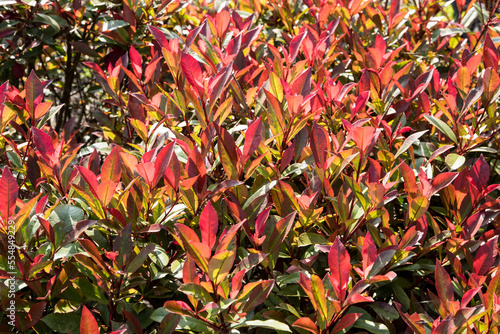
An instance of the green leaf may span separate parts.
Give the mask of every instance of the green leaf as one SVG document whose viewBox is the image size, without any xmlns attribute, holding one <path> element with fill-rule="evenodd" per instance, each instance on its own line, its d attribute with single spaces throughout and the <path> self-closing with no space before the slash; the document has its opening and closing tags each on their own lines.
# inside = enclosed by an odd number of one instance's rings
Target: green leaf
<svg viewBox="0 0 500 334">
<path fill-rule="evenodd" d="M 229 273 L 233 265 L 236 255 L 234 251 L 221 251 L 213 256 L 210 260 L 208 266 L 208 274 L 210 279 L 217 285 L 219 285 Z"/>
<path fill-rule="evenodd" d="M 73 282 L 79 289 L 82 292 L 85 299 L 95 301 L 105 305 L 109 303 L 108 299 L 104 295 L 100 288 L 99 288 L 97 284 L 93 284 L 88 278 L 83 278 L 81 277 L 74 280 Z"/>
<path fill-rule="evenodd" d="M 466 158 L 462 156 L 455 153 L 450 153 L 452 154 L 447 155 L 445 159 L 446 166 L 447 165 L 450 169 L 451 170 L 455 170 L 459 168 L 465 163 L 466 159 Z"/>
<path fill-rule="evenodd" d="M 70 244 L 60 248 L 55 254 L 53 260 L 55 261 L 59 259 L 64 258 L 68 259 L 68 260 L 76 254 L 80 254 L 84 252 L 80 245 L 76 243 L 71 243 L 73 244 Z"/>
<path fill-rule="evenodd" d="M 458 141 L 454 133 L 450 127 L 444 122 L 437 118 L 433 116 L 427 115 L 423 116 L 433 125 L 437 128 L 449 138 L 456 144 L 458 144 Z"/>
<path fill-rule="evenodd" d="M 266 195 L 278 182 L 278 180 L 274 180 L 263 186 L 253 193 L 245 202 L 242 208 L 244 210 L 248 208 L 253 201 L 257 199 Z"/>
<path fill-rule="evenodd" d="M 320 316 L 319 322 L 319 326 L 322 331 L 325 327 L 328 314 L 324 286 L 322 281 L 319 276 L 313 274 L 311 277 L 311 289 L 314 300 L 316 305 L 318 305 L 318 312 Z"/>
<path fill-rule="evenodd" d="M 155 245 L 153 244 L 149 244 L 138 253 L 130 263 L 127 268 L 126 272 L 129 274 L 132 274 L 142 266 L 148 255 L 150 253 L 155 250 Z"/>
<path fill-rule="evenodd" d="M 395 156 L 396 159 L 400 154 L 401 154 L 406 151 L 407 151 L 410 146 L 423 135 L 427 132 L 428 132 L 428 130 L 424 130 L 413 134 L 406 138 L 402 145 L 398 150 Z"/>
<path fill-rule="evenodd" d="M 112 31 L 121 28 L 129 26 L 129 23 L 126 22 L 122 20 L 115 20 L 113 21 L 109 21 L 104 23 L 103 26 L 102 31 Z"/>
<path fill-rule="evenodd" d="M 390 334 L 390 332 L 388 328 L 382 323 L 377 323 L 372 320 L 364 319 L 365 318 L 360 318 L 355 322 L 353 326 L 357 328 L 364 329 L 374 334 Z"/>
<path fill-rule="evenodd" d="M 59 24 L 54 16 L 55 15 L 48 15 L 40 13 L 38 13 L 36 18 L 35 21 L 43 23 L 49 25 L 53 30 L 50 35 L 54 35 L 56 34 L 61 30 Z"/>
<path fill-rule="evenodd" d="M 267 253 L 271 254 L 280 247 L 281 244 L 287 236 L 291 229 L 297 212 L 294 211 L 276 223 L 275 227 L 270 235 L 266 235 L 266 238 L 262 246 L 262 250 Z"/>
<path fill-rule="evenodd" d="M 188 295 L 192 296 L 201 301 L 205 303 L 213 302 L 213 299 L 208 291 L 203 287 L 195 283 L 185 283 L 178 288 L 178 291 L 180 291 L 187 295 Z"/>
<path fill-rule="evenodd" d="M 397 250 L 391 249 L 388 250 L 380 252 L 375 260 L 373 264 L 373 266 L 368 275 L 367 278 L 370 278 L 376 275 L 391 261 L 394 256 Z"/>
<path fill-rule="evenodd" d="M 399 318 L 399 314 L 397 310 L 392 306 L 386 303 L 382 302 L 375 302 L 368 305 L 383 319 L 390 321 L 393 321 Z"/>
<path fill-rule="evenodd" d="M 298 245 L 300 247 L 309 246 L 307 245 L 316 244 L 325 244 L 328 242 L 326 238 L 316 233 L 304 233 L 299 236 Z"/>
<path fill-rule="evenodd" d="M 429 206 L 429 200 L 424 196 L 419 196 L 419 197 L 412 199 L 409 206 L 409 218 L 410 222 L 416 221 L 417 220 L 424 215 L 427 210 Z"/>
<path fill-rule="evenodd" d="M 174 332 L 179 322 L 180 322 L 181 316 L 177 314 L 171 313 L 167 314 L 161 322 L 159 329 L 157 333 L 160 334 L 170 334 Z"/>
<path fill-rule="evenodd" d="M 270 319 L 266 320 L 255 320 L 247 321 L 243 324 L 252 327 L 261 328 L 265 328 L 282 331 L 288 332 L 292 332 L 289 326 L 286 324 L 282 322 L 276 320 Z"/>
<path fill-rule="evenodd" d="M 58 333 L 67 333 L 71 331 L 71 333 L 79 333 L 80 329 L 80 323 L 81 317 L 76 313 L 52 313 L 41 319 L 49 328 Z"/>
<path fill-rule="evenodd" d="M 61 110 L 64 105 L 65 104 L 62 104 L 57 106 L 51 107 L 51 108 L 48 113 L 44 114 L 43 116 L 38 122 L 36 127 L 39 129 L 43 129 L 42 128 L 48 120 Z"/>
<path fill-rule="evenodd" d="M 168 311 L 163 307 L 159 307 L 161 308 L 157 308 L 150 316 L 150 320 L 151 319 L 156 322 L 161 323 L 165 317 L 166 316 L 169 314 L 173 314 Z"/>
<path fill-rule="evenodd" d="M 200 320 L 187 316 L 181 316 L 181 318 L 176 328 L 178 330 L 186 330 L 201 333 L 212 333 L 213 331 L 206 324 L 206 323 Z"/>
</svg>

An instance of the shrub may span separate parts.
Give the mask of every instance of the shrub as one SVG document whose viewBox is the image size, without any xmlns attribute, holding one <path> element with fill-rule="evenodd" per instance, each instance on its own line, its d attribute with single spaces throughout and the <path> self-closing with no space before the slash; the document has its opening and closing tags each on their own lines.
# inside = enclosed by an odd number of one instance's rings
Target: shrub
<svg viewBox="0 0 500 334">
<path fill-rule="evenodd" d="M 1 75 L 12 82 L 0 85 L 0 263 L 1 329 L 6 332 L 33 333 L 169 333 L 178 332 L 255 333 L 275 332 L 318 333 L 497 333 L 500 321 L 499 223 L 499 97 L 497 3 L 433 2 L 310 1 L 290 1 L 178 2 L 8 2 L 1 6 Z"/>
</svg>

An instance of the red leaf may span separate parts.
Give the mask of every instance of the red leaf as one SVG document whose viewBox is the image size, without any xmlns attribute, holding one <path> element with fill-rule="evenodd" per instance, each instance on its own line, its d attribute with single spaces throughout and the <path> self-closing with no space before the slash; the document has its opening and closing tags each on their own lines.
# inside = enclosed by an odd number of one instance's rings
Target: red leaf
<svg viewBox="0 0 500 334">
<path fill-rule="evenodd" d="M 261 141 L 262 131 L 263 126 L 262 125 L 262 119 L 260 116 L 256 121 L 251 124 L 245 134 L 245 142 L 243 150 L 243 164 L 245 164 L 258 147 Z"/>
<path fill-rule="evenodd" d="M 438 192 L 442 189 L 445 188 L 452 183 L 454 179 L 458 176 L 458 173 L 450 172 L 446 172 L 444 173 L 438 174 L 432 181 L 432 186 L 430 190 L 430 196 L 431 196 Z"/>
<path fill-rule="evenodd" d="M 194 242 L 200 242 L 198 235 L 189 227 L 183 224 L 177 223 L 176 222 L 175 226 L 179 232 L 189 243 Z"/>
<path fill-rule="evenodd" d="M 264 232 L 265 224 L 269 216 L 270 210 L 271 212 L 271 207 L 267 207 L 263 212 L 259 214 L 256 220 L 255 227 L 255 237 L 257 238 L 261 236 Z"/>
<path fill-rule="evenodd" d="M 98 186 L 97 190 L 98 198 L 102 205 L 105 207 L 110 203 L 115 193 L 116 187 L 116 183 L 113 182 L 109 180 L 108 180 L 104 182 L 103 182 Z"/>
<path fill-rule="evenodd" d="M 155 39 L 162 48 L 168 48 L 169 42 L 168 44 L 168 40 L 163 32 L 159 29 L 153 26 L 148 26 L 149 29 Z"/>
<path fill-rule="evenodd" d="M 405 192 L 413 197 L 416 196 L 418 188 L 416 182 L 415 174 L 413 169 L 405 163 L 403 161 L 400 166 L 400 170 L 402 174 L 404 181 Z"/>
<path fill-rule="evenodd" d="M 305 30 L 304 32 L 293 38 L 290 43 L 289 50 L 289 54 L 288 61 L 291 65 L 297 56 L 301 45 L 307 34 Z"/>
<path fill-rule="evenodd" d="M 107 266 L 94 243 L 90 240 L 86 239 L 81 239 L 77 241 L 80 243 L 80 244 L 86 251 L 97 264 L 103 269 L 108 272 L 109 272 L 109 270 Z"/>
<path fill-rule="evenodd" d="M 487 68 L 483 74 L 484 94 L 488 103 L 492 102 L 491 100 L 494 96 L 495 93 L 497 89 L 500 85 L 500 78 L 496 72 L 491 69 L 493 68 Z"/>
<path fill-rule="evenodd" d="M 469 175 L 471 176 L 474 182 L 474 183 L 479 190 L 483 189 L 488 183 L 490 175 L 490 168 L 488 164 L 485 160 L 482 154 L 481 155 L 479 159 L 478 159 L 470 171 Z"/>
<path fill-rule="evenodd" d="M 330 268 L 330 273 L 329 278 L 336 292 L 339 299 L 343 301 L 346 293 L 349 280 L 349 274 L 351 268 L 350 257 L 345 247 L 338 237 L 332 245 L 329 253 L 328 260 Z"/>
<path fill-rule="evenodd" d="M 491 67 L 497 72 L 498 70 L 498 66 L 499 58 L 498 51 L 489 34 L 490 33 L 486 33 L 483 52 L 483 59 L 486 68 Z"/>
<path fill-rule="evenodd" d="M 162 58 L 159 58 L 155 60 L 148 65 L 145 70 L 145 76 L 144 83 L 148 83 L 151 79 L 157 68 L 158 63 L 159 63 Z"/>
<path fill-rule="evenodd" d="M 168 301 L 164 303 L 164 308 L 168 311 L 176 314 L 185 315 L 189 316 L 194 314 L 194 313 L 190 306 L 186 303 L 182 301 Z"/>
<path fill-rule="evenodd" d="M 53 228 L 51 224 L 46 220 L 38 216 L 38 219 L 47 236 L 52 244 L 55 245 L 55 236 Z"/>
<path fill-rule="evenodd" d="M 360 313 L 347 313 L 339 320 L 335 326 L 332 331 L 332 333 L 337 333 L 347 328 L 353 324 L 362 314 Z"/>
<path fill-rule="evenodd" d="M 32 70 L 26 82 L 26 88 L 25 86 L 26 94 L 26 100 L 28 107 L 29 112 L 34 115 L 35 106 L 35 102 L 37 98 L 43 94 L 43 87 L 44 89 L 42 82 L 38 78 L 33 70 Z"/>
<path fill-rule="evenodd" d="M 311 131 L 311 138 L 310 140 L 311 144 L 311 148 L 315 162 L 321 168 L 326 168 L 325 164 L 327 156 L 327 151 L 330 145 L 328 135 L 325 129 L 314 122 Z"/>
<path fill-rule="evenodd" d="M 123 312 L 127 320 L 131 325 L 134 333 L 137 334 L 141 334 L 143 333 L 141 324 L 140 323 L 136 316 L 135 316 L 131 313 L 125 310 L 123 310 Z"/>
<path fill-rule="evenodd" d="M 145 163 L 140 163 L 135 166 L 138 174 L 142 177 L 151 188 L 154 186 L 153 183 L 155 176 L 155 169 L 154 165 L 156 165 L 152 162 L 147 162 Z"/>
<path fill-rule="evenodd" d="M 249 312 L 253 310 L 267 299 L 274 286 L 275 281 L 271 279 L 272 280 L 262 280 L 258 282 L 253 282 L 249 283 L 244 286 L 242 291 L 238 298 L 248 300 L 242 309 L 242 312 Z"/>
<path fill-rule="evenodd" d="M 32 327 L 39 321 L 43 314 L 44 309 L 45 311 L 46 302 L 38 302 L 40 303 L 33 304 L 30 308 L 29 312 L 26 319 L 26 324 L 25 329 L 29 329 Z"/>
<path fill-rule="evenodd" d="M 380 129 L 377 129 L 373 127 L 354 127 L 351 133 L 353 139 L 357 146 L 361 151 L 363 155 L 368 153 L 375 144 L 377 140 L 380 133 Z"/>
<path fill-rule="evenodd" d="M 448 307 L 449 302 L 454 301 L 454 294 L 451 279 L 449 275 L 445 269 L 444 269 L 439 261 L 437 261 L 435 271 L 435 281 L 437 293 L 440 300 L 444 307 Z"/>
<path fill-rule="evenodd" d="M 309 68 L 305 70 L 298 76 L 297 76 L 291 84 L 292 93 L 296 95 L 301 95 L 305 97 L 311 93 L 311 86 L 312 72 L 311 68 Z"/>
<path fill-rule="evenodd" d="M 172 158 L 174 154 L 175 146 L 175 142 L 171 142 L 171 143 L 164 147 L 158 154 L 154 163 L 154 173 L 153 186 L 156 186 L 160 179 L 164 174 L 169 165 Z"/>
<path fill-rule="evenodd" d="M 235 37 L 235 38 L 231 39 L 231 40 L 227 46 L 226 49 L 224 57 L 224 64 L 228 64 L 236 58 L 240 50 L 241 46 L 242 36 L 242 32 Z M 230 63 L 231 67 L 232 69 L 232 63 L 231 65 Z"/>
<path fill-rule="evenodd" d="M 83 334 L 99 334 L 99 327 L 97 322 L 92 314 L 88 309 L 86 306 L 83 306 L 81 319 L 80 328 L 80 333 Z"/>
<path fill-rule="evenodd" d="M 223 11 L 218 12 L 215 18 L 216 27 L 217 35 L 221 40 L 224 36 L 229 26 L 231 20 L 231 16 L 227 10 L 223 10 Z"/>
<path fill-rule="evenodd" d="M 219 154 L 221 162 L 226 173 L 229 179 L 238 179 L 238 175 L 240 163 L 240 159 L 241 153 L 234 140 L 230 133 L 224 128 L 219 126 L 217 128 L 218 138 L 219 136 L 218 144 Z"/>
<path fill-rule="evenodd" d="M 5 167 L 3 171 L 2 175 L 0 179 L 0 212 L 5 222 L 14 214 L 19 188 L 16 180 L 10 171 L 9 167 Z"/>
<path fill-rule="evenodd" d="M 188 51 L 192 43 L 198 35 L 199 34 L 201 30 L 206 28 L 207 21 L 205 19 L 200 25 L 189 33 L 187 37 L 185 42 L 183 52 Z"/>
<path fill-rule="evenodd" d="M 121 161 L 119 153 L 123 150 L 119 146 L 115 146 L 111 152 L 105 160 L 104 160 L 101 171 L 101 182 L 105 182 L 105 181 L 109 180 L 117 184 L 120 180 L 121 174 Z"/>
<path fill-rule="evenodd" d="M 57 161 L 54 156 L 54 149 L 52 140 L 50 136 L 41 130 L 40 130 L 32 126 L 31 130 L 35 146 L 44 159 L 49 163 L 56 163 Z"/>
<path fill-rule="evenodd" d="M 211 250 L 215 245 L 217 237 L 218 225 L 218 216 L 216 211 L 213 207 L 210 200 L 202 212 L 200 218 L 199 224 L 201 231 L 202 242 L 208 245 Z"/>
<path fill-rule="evenodd" d="M 498 245 L 497 241 L 499 236 L 496 236 L 491 239 L 485 244 L 480 247 L 474 259 L 473 266 L 473 273 L 480 275 L 485 275 L 490 269 L 493 265 L 496 259 L 498 252 Z"/>
<path fill-rule="evenodd" d="M 482 222 L 484 221 L 485 213 L 483 212 L 478 212 L 468 218 L 464 225 L 462 230 L 461 237 L 465 240 L 471 240 L 478 231 L 481 226 Z"/>
<path fill-rule="evenodd" d="M 370 232 L 367 232 L 367 233 L 364 240 L 362 248 L 362 264 L 363 270 L 365 277 L 367 276 L 371 269 L 377 257 L 377 249 L 372 237 L 371 236 Z"/>
<path fill-rule="evenodd" d="M 204 87 L 203 83 L 202 70 L 197 60 L 188 54 L 182 51 L 181 56 L 181 67 L 184 74 L 187 80 L 191 85 L 197 92 L 199 97 L 203 97 L 204 93 Z"/>
<path fill-rule="evenodd" d="M 138 79 L 140 79 L 142 75 L 142 60 L 141 56 L 136 49 L 132 46 L 131 47 L 129 52 L 132 68 L 134 72 L 134 73 Z"/>
<path fill-rule="evenodd" d="M 229 79 L 232 73 L 233 64 L 231 61 L 226 67 L 222 68 L 214 79 L 210 82 L 209 89 L 211 90 L 210 97 L 209 110 L 210 112 L 218 99 L 220 95 L 227 86 L 229 81 Z"/>
<path fill-rule="evenodd" d="M 93 195 L 97 198 L 98 198 L 97 190 L 98 186 L 98 183 L 97 178 L 93 172 L 86 168 L 81 166 L 76 167 L 82 177 L 87 183 L 89 186 L 89 188 Z"/>
<path fill-rule="evenodd" d="M 306 317 L 302 317 L 295 321 L 292 325 L 294 327 L 300 328 L 315 334 L 319 333 L 319 331 L 316 325 L 310 318 Z"/>
<path fill-rule="evenodd" d="M 36 208 L 35 210 L 36 214 L 40 214 L 40 213 L 44 212 L 44 211 L 49 199 L 49 195 L 45 195 L 47 196 L 42 197 L 38 203 L 37 202 Z"/>
<path fill-rule="evenodd" d="M 403 319 L 406 323 L 414 332 L 414 333 L 421 334 L 425 334 L 426 332 L 424 327 L 421 323 L 421 319 L 417 313 L 415 313 L 410 316 L 409 314 L 402 312 L 401 306 L 399 303 L 395 302 L 394 304 L 401 315 Z"/>
<path fill-rule="evenodd" d="M 351 116 L 351 121 L 357 113 L 363 108 L 365 107 L 367 103 L 370 96 L 370 91 L 367 91 L 360 93 L 355 103 L 355 107 L 352 109 Z"/>
</svg>

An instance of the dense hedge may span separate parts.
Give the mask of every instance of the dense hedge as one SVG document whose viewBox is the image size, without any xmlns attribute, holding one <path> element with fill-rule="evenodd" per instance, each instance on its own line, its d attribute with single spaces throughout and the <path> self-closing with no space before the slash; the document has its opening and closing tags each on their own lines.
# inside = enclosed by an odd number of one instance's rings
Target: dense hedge
<svg viewBox="0 0 500 334">
<path fill-rule="evenodd" d="M 225 333 L 498 333 L 500 324 L 500 278 L 498 252 L 500 167 L 499 58 L 498 1 L 441 1 L 299 0 L 186 2 L 176 1 L 49 1 L 8 0 L 0 3 L 0 75 L 5 82 L 0 88 L 0 330 L 4 333 L 169 333 L 178 332 Z"/>
</svg>

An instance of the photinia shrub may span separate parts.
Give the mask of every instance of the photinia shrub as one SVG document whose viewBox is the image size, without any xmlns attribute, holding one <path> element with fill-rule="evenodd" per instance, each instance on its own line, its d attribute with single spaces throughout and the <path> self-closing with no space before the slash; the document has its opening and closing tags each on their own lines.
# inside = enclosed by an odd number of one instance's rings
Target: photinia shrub
<svg viewBox="0 0 500 334">
<path fill-rule="evenodd" d="M 315 333 L 499 333 L 500 324 L 500 259 L 498 255 L 500 228 L 500 112 L 498 2 L 390 1 L 268 1 L 186 2 L 176 1 L 122 2 L 76 1 L 10 1 L 0 4 L 0 74 L 6 81 L 0 87 L 0 328 L 3 333 Z"/>
</svg>

